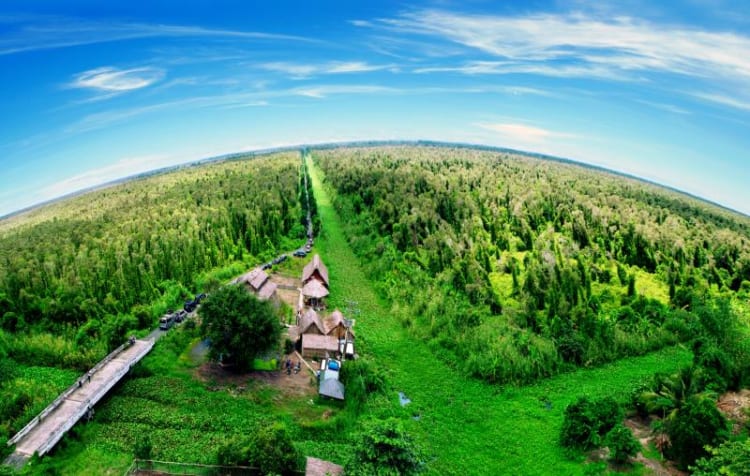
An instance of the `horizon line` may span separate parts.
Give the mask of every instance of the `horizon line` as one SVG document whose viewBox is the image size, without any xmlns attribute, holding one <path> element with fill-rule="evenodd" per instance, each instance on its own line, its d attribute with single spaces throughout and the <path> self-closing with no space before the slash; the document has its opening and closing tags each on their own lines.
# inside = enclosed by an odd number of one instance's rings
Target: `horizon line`
<svg viewBox="0 0 750 476">
<path fill-rule="evenodd" d="M 233 152 L 187 161 L 182 163 L 153 169 L 119 178 L 66 193 L 10 212 L 0 216 L 0 222 L 28 213 L 52 204 L 111 187 L 188 167 L 192 167 L 227 160 L 234 160 L 247 156 L 251 158 L 289 151 L 305 149 L 314 149 L 350 148 L 366 146 L 370 147 L 390 145 L 403 145 L 441 147 L 455 147 L 516 154 L 534 158 L 583 167 L 638 181 L 676 193 L 740 216 L 745 219 L 750 219 L 750 213 L 746 213 L 715 201 L 645 177 L 570 158 L 523 150 L 485 144 L 466 142 L 456 142 L 428 139 L 363 139 L 355 140 L 298 144 Z"/>
</svg>

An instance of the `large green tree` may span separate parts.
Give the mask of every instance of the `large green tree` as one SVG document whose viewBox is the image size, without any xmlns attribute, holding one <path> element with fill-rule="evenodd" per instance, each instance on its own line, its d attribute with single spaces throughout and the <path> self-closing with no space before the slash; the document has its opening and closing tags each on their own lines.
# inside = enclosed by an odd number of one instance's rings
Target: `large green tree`
<svg viewBox="0 0 750 476">
<path fill-rule="evenodd" d="M 251 369 L 254 358 L 270 349 L 279 342 L 281 329 L 275 310 L 269 302 L 259 300 L 240 285 L 229 285 L 221 288 L 207 298 L 201 307 L 200 314 L 203 322 L 202 327 L 202 335 L 210 340 L 210 357 L 235 366 L 239 370 Z"/>
</svg>

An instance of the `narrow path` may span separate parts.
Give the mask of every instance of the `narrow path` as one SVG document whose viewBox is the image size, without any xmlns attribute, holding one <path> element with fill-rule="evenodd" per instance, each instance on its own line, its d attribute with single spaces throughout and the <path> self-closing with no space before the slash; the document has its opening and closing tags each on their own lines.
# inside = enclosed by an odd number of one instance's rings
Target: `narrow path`
<svg viewBox="0 0 750 476">
<path fill-rule="evenodd" d="M 361 312 L 357 320 L 356 328 L 361 350 L 387 369 L 393 388 L 392 403 L 398 407 L 398 390 L 403 392 L 413 401 L 403 409 L 420 420 L 407 419 L 409 429 L 429 455 L 427 466 L 428 474 L 443 475 L 517 475 L 528 474 L 575 475 L 584 473 L 584 464 L 567 459 L 557 443 L 564 407 L 583 394 L 595 397 L 610 395 L 624 400 L 636 385 L 657 371 L 673 371 L 690 360 L 690 354 L 682 348 L 672 348 L 641 357 L 627 359 L 592 370 L 581 370 L 542 381 L 534 385 L 518 388 L 491 385 L 466 376 L 437 359 L 425 343 L 410 336 L 389 312 L 389 305 L 377 297 L 360 264 L 346 241 L 343 226 L 331 202 L 331 197 L 322 182 L 322 172 L 307 160 L 323 230 L 316 244 L 329 267 L 332 299 L 330 303 L 343 309 L 348 301 L 357 301 Z"/>
</svg>

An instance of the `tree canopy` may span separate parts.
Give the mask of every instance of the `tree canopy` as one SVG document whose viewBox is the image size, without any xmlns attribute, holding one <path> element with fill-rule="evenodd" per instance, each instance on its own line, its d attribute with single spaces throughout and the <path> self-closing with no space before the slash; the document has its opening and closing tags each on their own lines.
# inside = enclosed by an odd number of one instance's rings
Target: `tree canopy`
<svg viewBox="0 0 750 476">
<path fill-rule="evenodd" d="M 268 301 L 259 300 L 241 285 L 228 285 L 220 288 L 205 300 L 200 310 L 203 336 L 210 339 L 210 357 L 235 366 L 239 370 L 251 369 L 254 358 L 278 344 L 281 330 L 279 320 L 273 307 Z"/>
</svg>

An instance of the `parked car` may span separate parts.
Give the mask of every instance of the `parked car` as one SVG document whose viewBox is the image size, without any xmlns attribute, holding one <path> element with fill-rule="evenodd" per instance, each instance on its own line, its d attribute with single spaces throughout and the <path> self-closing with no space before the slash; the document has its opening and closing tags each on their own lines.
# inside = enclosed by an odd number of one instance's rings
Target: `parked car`
<svg viewBox="0 0 750 476">
<path fill-rule="evenodd" d="M 261 267 L 262 270 L 266 270 L 271 268 L 272 267 L 272 263 L 270 262 L 266 262 L 268 263 L 264 263 Z"/>
<path fill-rule="evenodd" d="M 199 293 L 201 294 L 196 295 L 194 301 L 198 304 L 200 304 L 202 300 L 206 298 L 208 294 L 204 293 Z"/>
<path fill-rule="evenodd" d="M 184 310 L 187 312 L 192 312 L 196 309 L 197 305 L 197 303 L 193 300 L 189 300 L 184 303 Z"/>
<path fill-rule="evenodd" d="M 305 257 L 307 254 L 304 250 L 300 249 L 298 249 L 292 254 L 296 257 Z"/>
<path fill-rule="evenodd" d="M 174 315 L 175 319 L 176 322 L 179 323 L 181 322 L 187 317 L 188 313 L 184 310 L 180 310 Z"/>
<path fill-rule="evenodd" d="M 171 313 L 169 313 L 160 318 L 159 329 L 163 330 L 167 330 L 172 327 L 175 321 L 175 315 Z"/>
</svg>

